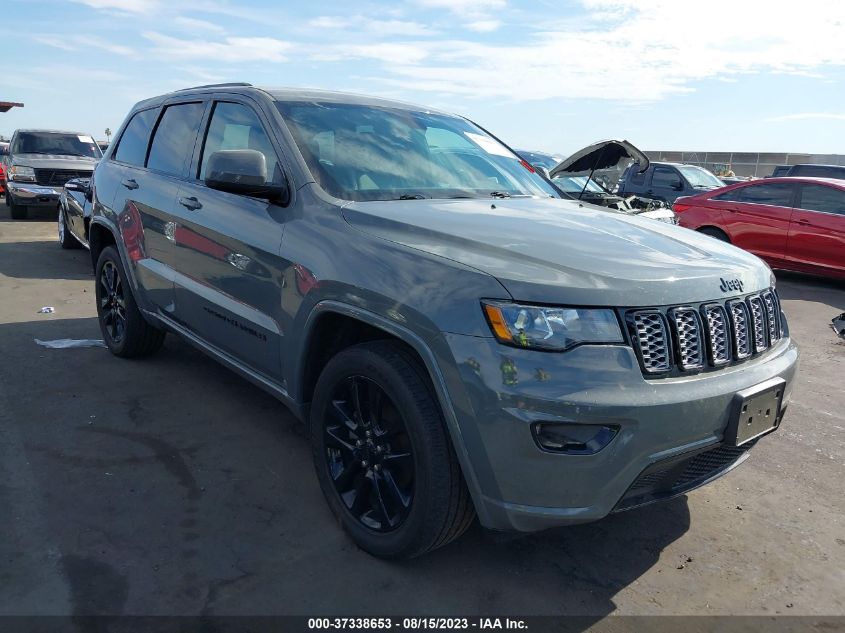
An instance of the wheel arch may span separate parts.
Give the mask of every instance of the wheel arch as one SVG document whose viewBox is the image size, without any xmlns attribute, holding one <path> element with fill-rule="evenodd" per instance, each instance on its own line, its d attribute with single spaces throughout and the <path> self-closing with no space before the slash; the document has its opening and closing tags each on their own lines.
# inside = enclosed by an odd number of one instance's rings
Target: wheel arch
<svg viewBox="0 0 845 633">
<path fill-rule="evenodd" d="M 290 393 L 296 401 L 302 403 L 301 410 L 307 424 L 310 413 L 310 401 L 319 373 L 333 355 L 349 346 L 369 340 L 394 340 L 404 345 L 419 364 L 442 414 L 452 446 L 458 458 L 461 470 L 479 516 L 484 521 L 484 504 L 480 486 L 463 440 L 458 419 L 449 394 L 446 379 L 437 362 L 435 353 L 430 344 L 408 328 L 385 317 L 359 307 L 332 300 L 326 300 L 315 305 L 305 323 L 305 334 L 290 366 L 294 369 L 290 378 Z M 323 334 L 335 331 L 332 326 L 340 321 L 363 329 L 365 337 L 361 340 L 348 340 L 338 347 L 320 347 L 324 341 Z"/>
<path fill-rule="evenodd" d="M 699 226 L 694 229 L 698 232 L 706 234 L 709 231 L 713 232 L 717 232 L 725 236 L 727 243 L 733 244 L 730 234 L 721 227 L 715 225 L 709 224 Z"/>
</svg>

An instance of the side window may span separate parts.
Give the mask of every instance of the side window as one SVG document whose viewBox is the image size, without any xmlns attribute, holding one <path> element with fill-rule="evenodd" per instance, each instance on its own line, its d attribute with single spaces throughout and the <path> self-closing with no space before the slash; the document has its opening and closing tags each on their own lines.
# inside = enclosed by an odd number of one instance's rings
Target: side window
<svg viewBox="0 0 845 633">
<path fill-rule="evenodd" d="M 647 169 L 642 172 L 638 171 L 640 167 L 639 163 L 635 163 L 628 168 L 628 177 L 626 180 L 632 184 L 636 185 L 640 185 L 644 184 L 648 170 Z"/>
<path fill-rule="evenodd" d="M 679 174 L 673 169 L 661 166 L 655 166 L 653 175 L 652 184 L 653 187 L 668 188 L 672 189 L 681 186 L 682 182 Z"/>
<path fill-rule="evenodd" d="M 841 167 L 820 165 L 798 165 L 793 168 L 791 175 L 798 176 L 806 176 L 840 179 L 845 178 L 845 167 Z"/>
<path fill-rule="evenodd" d="M 120 139 L 114 156 L 115 160 L 138 166 L 143 166 L 146 155 L 150 132 L 156 117 L 157 108 L 136 112 L 126 127 Z"/>
<path fill-rule="evenodd" d="M 226 102 L 216 102 L 203 148 L 199 174 L 201 180 L 205 179 L 207 162 L 211 154 L 217 151 L 235 149 L 251 149 L 259 151 L 265 156 L 268 178 L 276 183 L 280 180 L 281 172 L 277 174 L 278 160 L 276 153 L 259 119 L 252 109 L 242 104 Z"/>
<path fill-rule="evenodd" d="M 741 199 L 742 193 L 745 187 L 741 187 L 712 197 L 711 200 L 728 201 L 738 201 Z"/>
<path fill-rule="evenodd" d="M 802 185 L 801 188 L 799 207 L 803 209 L 818 211 L 835 214 L 845 215 L 845 191 L 831 187 L 820 185 Z"/>
<path fill-rule="evenodd" d="M 165 109 L 154 135 L 147 164 L 148 168 L 176 176 L 181 176 L 184 171 L 186 160 L 192 155 L 195 142 L 205 107 L 203 103 L 189 103 L 169 106 Z"/>
<path fill-rule="evenodd" d="M 793 185 L 782 183 L 776 183 L 774 184 L 757 184 L 747 186 L 741 189 L 741 193 L 738 201 L 748 203 L 775 206 L 788 207 L 792 207 Z"/>
</svg>

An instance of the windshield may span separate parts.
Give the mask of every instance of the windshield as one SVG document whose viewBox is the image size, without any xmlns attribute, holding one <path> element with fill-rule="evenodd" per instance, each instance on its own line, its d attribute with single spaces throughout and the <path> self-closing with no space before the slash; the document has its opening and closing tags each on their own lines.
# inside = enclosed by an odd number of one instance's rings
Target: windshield
<svg viewBox="0 0 845 633">
<path fill-rule="evenodd" d="M 678 165 L 677 167 L 692 187 L 712 188 L 724 186 L 724 183 L 711 173 L 704 169 L 696 166 L 688 165 Z"/>
<path fill-rule="evenodd" d="M 516 151 L 531 164 L 535 166 L 540 166 L 550 170 L 557 166 L 561 162 L 561 158 L 538 152 L 533 152 L 521 150 Z"/>
<path fill-rule="evenodd" d="M 583 191 L 591 193 L 606 193 L 597 183 L 585 176 L 571 176 L 560 174 L 554 177 L 552 182 L 565 192 L 572 194 L 579 194 Z M 586 189 L 584 189 L 585 183 L 587 183 Z"/>
<path fill-rule="evenodd" d="M 457 117 L 416 111 L 349 104 L 306 102 L 277 102 L 277 107 L 284 117 L 311 172 L 321 187 L 337 198 L 349 200 L 376 200 L 534 196 L 557 197 L 553 188 L 504 146 L 468 121 Z"/>
<path fill-rule="evenodd" d="M 13 154 L 37 154 L 60 155 L 91 157 L 97 159 L 101 158 L 102 154 L 92 137 L 84 135 L 46 132 L 21 132 L 16 137 L 14 146 L 11 150 Z"/>
</svg>

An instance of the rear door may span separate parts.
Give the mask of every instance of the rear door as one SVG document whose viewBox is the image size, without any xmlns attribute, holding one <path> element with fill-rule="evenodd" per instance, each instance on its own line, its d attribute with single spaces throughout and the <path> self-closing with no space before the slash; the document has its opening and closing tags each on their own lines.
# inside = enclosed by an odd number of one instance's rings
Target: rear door
<svg viewBox="0 0 845 633">
<path fill-rule="evenodd" d="M 722 208 L 726 211 L 724 221 L 729 230 L 732 243 L 761 257 L 774 264 L 785 261 L 787 240 L 796 188 L 794 183 L 772 183 L 760 181 L 732 191 L 735 195 L 735 202 L 727 202 Z"/>
<path fill-rule="evenodd" d="M 133 137 L 133 120 L 127 127 L 116 150 L 115 159 L 120 171 L 114 209 L 121 214 L 119 228 L 139 283 L 143 285 L 146 296 L 156 309 L 168 314 L 174 311 L 173 231 L 175 227 L 172 216 L 181 178 L 186 174 L 205 106 L 201 101 L 167 103 L 160 111 L 147 111 L 159 114 L 147 148 L 144 132 L 146 121 L 137 128 L 138 138 Z"/>
<path fill-rule="evenodd" d="M 799 195 L 790 223 L 787 251 L 787 259 L 792 263 L 792 267 L 823 274 L 835 273 L 840 274 L 845 273 L 845 190 L 824 184 L 807 184 L 803 183 L 798 185 Z"/>
<path fill-rule="evenodd" d="M 282 287 L 280 254 L 285 209 L 265 200 L 211 189 L 204 185 L 205 167 L 211 154 L 217 150 L 254 149 L 264 154 L 269 178 L 277 182 L 284 182 L 281 157 L 271 140 L 266 117 L 250 99 L 236 97 L 227 97 L 213 103 L 192 165 L 191 174 L 180 187 L 175 213 L 178 217 L 174 240 L 177 273 L 176 280 L 177 319 L 202 339 L 261 373 L 277 380 L 281 378 L 281 299 Z"/>
</svg>

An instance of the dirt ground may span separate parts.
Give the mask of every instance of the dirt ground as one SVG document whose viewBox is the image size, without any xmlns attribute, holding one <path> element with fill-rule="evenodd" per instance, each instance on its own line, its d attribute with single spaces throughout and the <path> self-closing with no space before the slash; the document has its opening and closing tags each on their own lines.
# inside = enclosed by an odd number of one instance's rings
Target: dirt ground
<svg viewBox="0 0 845 633">
<path fill-rule="evenodd" d="M 23 222 L 10 222 L 7 207 L 0 206 L 0 593 L 0 614 L 496 614 L 584 614 L 597 619 L 609 614 L 845 614 L 845 347 L 828 326 L 833 315 L 845 311 L 845 284 L 779 273 L 779 290 L 802 356 L 800 374 L 782 429 L 761 441 L 745 464 L 718 481 L 677 500 L 613 516 L 600 522 L 498 543 L 476 525 L 457 542 L 426 557 L 403 563 L 381 562 L 356 549 L 335 524 L 319 491 L 304 433 L 281 404 L 171 335 L 160 354 L 146 361 L 120 361 L 101 348 L 53 350 L 38 346 L 33 339 L 101 338 L 95 316 L 91 268 L 87 251 L 61 251 L 51 213 Z M 54 306 L 54 314 L 37 314 L 41 306 Z"/>
</svg>

